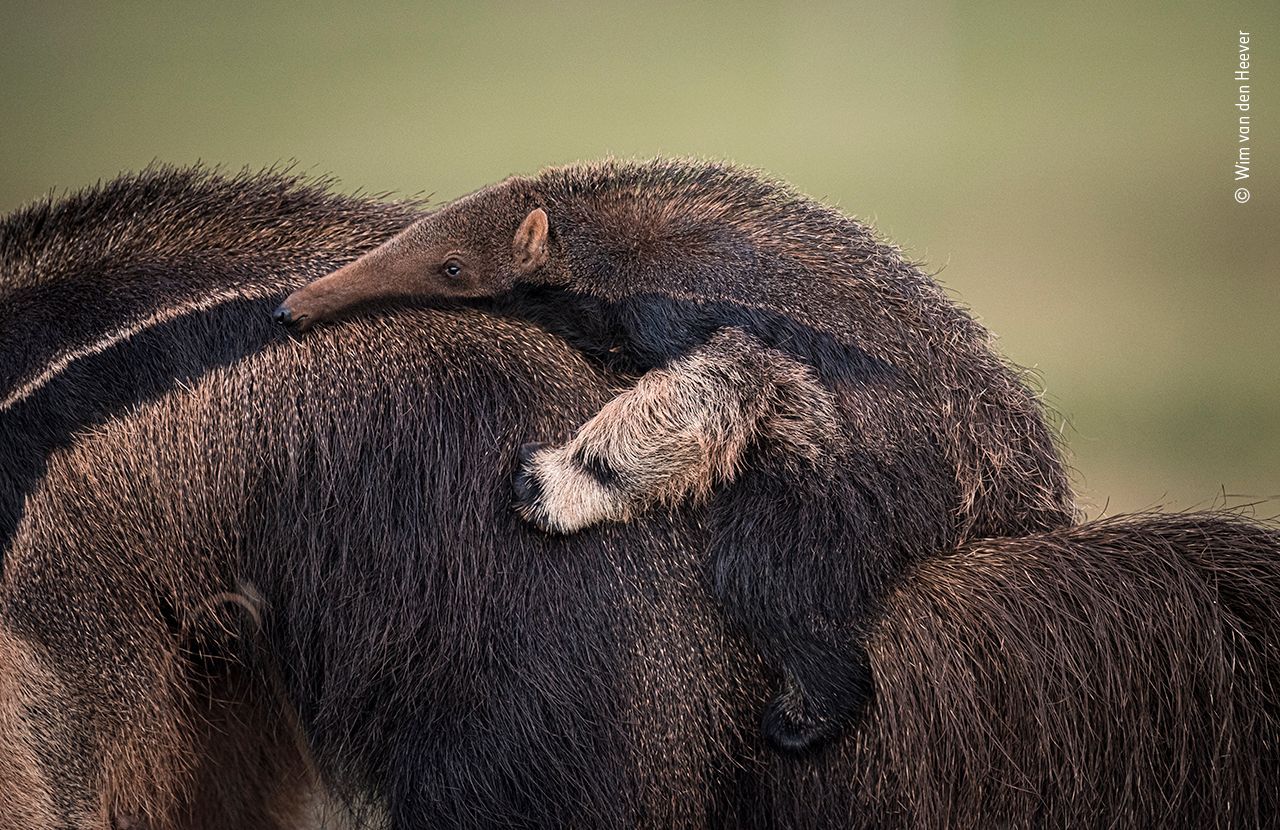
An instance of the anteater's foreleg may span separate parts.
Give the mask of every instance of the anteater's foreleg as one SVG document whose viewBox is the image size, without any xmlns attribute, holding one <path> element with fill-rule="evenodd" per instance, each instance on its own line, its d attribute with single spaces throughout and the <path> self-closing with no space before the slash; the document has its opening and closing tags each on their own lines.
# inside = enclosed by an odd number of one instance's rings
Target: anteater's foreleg
<svg viewBox="0 0 1280 830">
<path fill-rule="evenodd" d="M 613 399 L 563 446 L 526 445 L 516 483 L 516 508 L 525 519 L 549 532 L 570 533 L 598 523 L 626 520 L 658 504 L 670 505 L 706 497 L 715 486 L 732 480 L 741 468 L 745 452 L 767 436 L 783 443 L 799 465 L 812 466 L 829 454 L 830 444 L 839 439 L 833 398 L 807 367 L 767 347 L 737 328 L 719 330 L 707 343 L 667 366 L 644 374 L 635 386 Z"/>
</svg>

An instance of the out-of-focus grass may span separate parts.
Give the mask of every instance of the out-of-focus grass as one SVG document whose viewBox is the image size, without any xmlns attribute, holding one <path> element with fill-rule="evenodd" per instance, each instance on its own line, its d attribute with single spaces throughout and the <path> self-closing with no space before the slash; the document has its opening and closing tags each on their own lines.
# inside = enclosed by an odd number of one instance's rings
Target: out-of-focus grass
<svg viewBox="0 0 1280 830">
<path fill-rule="evenodd" d="M 1081 489 L 1097 510 L 1206 504 L 1223 492 L 1251 498 L 1280 495 L 1280 249 L 1274 72 L 1255 81 L 1253 201 L 1234 204 L 1236 30 L 1254 30 L 1260 66 L 1274 66 L 1280 18 L 1274 3 L 1051 6 L 1015 3 L 749 4 L 574 2 L 539 6 L 477 2 L 462 4 L 6 3 L 0 28 L 0 210 L 8 210 L 50 189 L 75 187 L 159 160 L 257 167 L 295 158 L 304 169 L 337 174 L 348 188 L 454 197 L 512 172 L 575 159 L 665 153 L 727 157 L 766 169 L 875 223 L 946 282 L 997 333 L 1008 356 L 1039 371 L 1050 402 L 1063 414 Z"/>
</svg>

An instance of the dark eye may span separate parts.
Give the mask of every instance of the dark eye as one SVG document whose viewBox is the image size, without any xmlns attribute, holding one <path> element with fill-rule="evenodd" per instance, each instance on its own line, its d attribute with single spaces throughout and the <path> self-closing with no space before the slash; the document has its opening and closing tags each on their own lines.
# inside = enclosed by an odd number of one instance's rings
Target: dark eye
<svg viewBox="0 0 1280 830">
<path fill-rule="evenodd" d="M 450 259 L 443 266 L 442 270 L 445 275 L 449 277 L 458 277 L 462 271 L 462 264 L 457 260 Z"/>
</svg>

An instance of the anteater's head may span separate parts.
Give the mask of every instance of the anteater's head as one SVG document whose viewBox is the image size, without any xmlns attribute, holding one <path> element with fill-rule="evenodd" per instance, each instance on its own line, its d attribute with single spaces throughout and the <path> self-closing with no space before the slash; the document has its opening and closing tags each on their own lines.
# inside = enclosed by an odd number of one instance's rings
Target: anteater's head
<svg viewBox="0 0 1280 830">
<path fill-rule="evenodd" d="M 508 291 L 518 282 L 536 280 L 549 260 L 549 224 L 546 212 L 537 205 L 526 179 L 512 179 L 462 198 L 423 218 L 377 248 L 350 263 L 290 294 L 273 314 L 276 320 L 299 330 L 342 315 L 357 307 L 388 300 L 444 300 L 495 297 Z"/>
</svg>

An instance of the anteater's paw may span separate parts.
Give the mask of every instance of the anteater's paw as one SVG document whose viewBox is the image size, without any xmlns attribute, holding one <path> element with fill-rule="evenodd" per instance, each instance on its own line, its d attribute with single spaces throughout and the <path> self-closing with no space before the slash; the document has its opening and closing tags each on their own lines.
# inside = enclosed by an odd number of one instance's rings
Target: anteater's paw
<svg viewBox="0 0 1280 830">
<path fill-rule="evenodd" d="M 871 698 L 870 674 L 847 678 L 853 682 L 841 684 L 838 693 L 828 695 L 825 701 L 815 700 L 793 681 L 786 682 L 784 691 L 766 706 L 762 722 L 762 731 L 768 744 L 777 752 L 793 755 L 803 755 L 816 751 L 836 739 L 861 718 Z"/>
<path fill-rule="evenodd" d="M 568 534 L 601 522 L 626 519 L 626 500 L 619 488 L 612 486 L 597 464 L 585 465 L 576 460 L 573 453 L 562 447 L 552 447 L 545 444 L 533 443 L 521 446 L 519 464 L 513 480 L 513 501 L 516 511 L 524 520 L 548 533 Z"/>
</svg>

